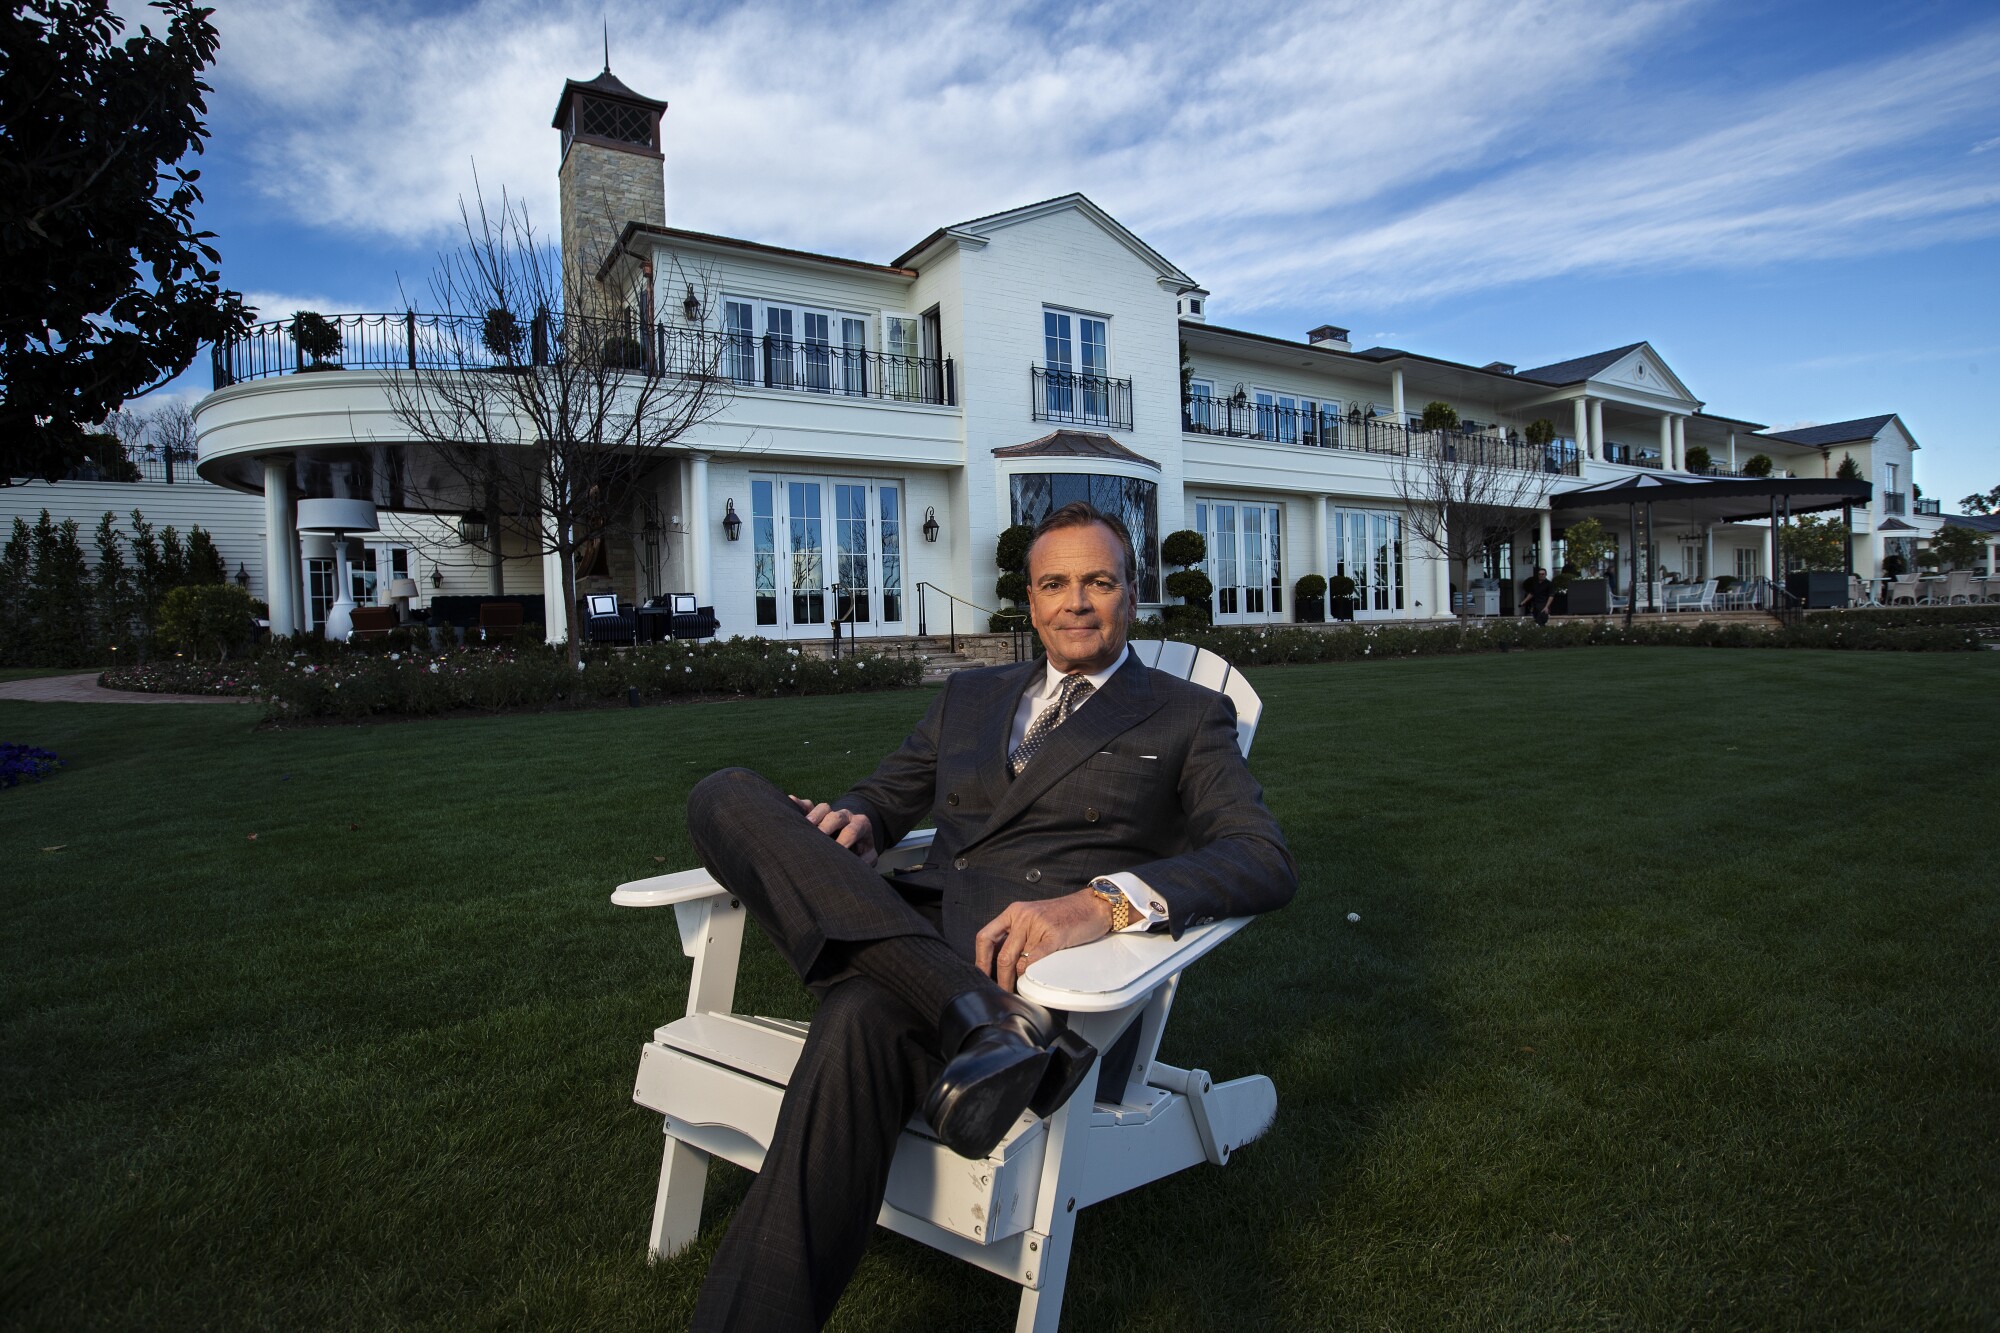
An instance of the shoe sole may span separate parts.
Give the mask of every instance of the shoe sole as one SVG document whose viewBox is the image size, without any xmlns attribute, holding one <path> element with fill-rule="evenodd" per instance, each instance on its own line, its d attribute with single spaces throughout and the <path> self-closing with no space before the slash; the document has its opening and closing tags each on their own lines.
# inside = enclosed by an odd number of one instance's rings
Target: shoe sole
<svg viewBox="0 0 2000 1333">
<path fill-rule="evenodd" d="M 1021 1060 L 941 1095 L 935 1085 L 925 1102 L 924 1115 L 940 1141 L 962 1158 L 977 1159 L 987 1158 L 1030 1104 L 1046 1078 L 1050 1065 L 1049 1052 L 1030 1048 Z"/>
</svg>

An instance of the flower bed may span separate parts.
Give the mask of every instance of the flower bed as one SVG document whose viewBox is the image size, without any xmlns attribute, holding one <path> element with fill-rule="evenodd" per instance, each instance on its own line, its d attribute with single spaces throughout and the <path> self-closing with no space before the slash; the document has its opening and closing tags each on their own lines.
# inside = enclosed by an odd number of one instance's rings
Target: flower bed
<svg viewBox="0 0 2000 1333">
<path fill-rule="evenodd" d="M 767 639 L 738 639 L 706 643 L 675 642 L 622 652 L 599 650 L 586 654 L 580 670 L 571 666 L 562 651 L 533 645 L 417 652 L 266 653 L 247 669 L 179 662 L 107 671 L 99 680 L 109 688 L 262 696 L 276 721 L 434 715 L 459 710 L 497 711 L 587 705 L 638 698 L 655 701 L 678 696 L 822 694 L 914 686 L 921 680 L 923 660 L 862 653 L 829 662 Z"/>
<path fill-rule="evenodd" d="M 1741 622 L 1641 623 L 1628 627 L 1614 618 L 1539 626 L 1526 619 L 1487 620 L 1464 625 L 1366 625 L 1327 631 L 1282 627 L 1177 631 L 1166 635 L 1207 648 L 1237 666 L 1360 660 L 1379 658 L 1610 645 L 1746 648 L 1804 648 L 1903 651 L 1967 651 L 1979 649 L 1982 640 L 1972 628 L 1877 626 L 1855 617 L 1813 618 L 1793 626 L 1769 627 Z M 1160 627 L 1151 621 L 1134 628 L 1139 637 L 1163 637 Z"/>
<path fill-rule="evenodd" d="M 39 748 L 11 743 L 0 743 L 0 789 L 15 787 L 24 780 L 38 782 L 66 765 L 54 752 Z"/>
<path fill-rule="evenodd" d="M 148 693 L 241 696 L 255 693 L 259 667 L 254 659 L 207 662 L 178 656 L 141 664 L 121 665 L 99 673 L 98 682 L 103 688 Z"/>
</svg>

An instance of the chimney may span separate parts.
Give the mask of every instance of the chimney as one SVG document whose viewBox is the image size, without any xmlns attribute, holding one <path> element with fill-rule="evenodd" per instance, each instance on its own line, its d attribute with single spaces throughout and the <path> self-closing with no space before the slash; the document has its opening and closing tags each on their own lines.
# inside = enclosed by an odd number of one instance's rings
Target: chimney
<svg viewBox="0 0 2000 1333">
<path fill-rule="evenodd" d="M 1517 367 L 1512 363 L 1493 361 L 1480 368 L 1487 372 L 1502 375 L 1514 375 Z"/>
<path fill-rule="evenodd" d="M 1310 345 L 1343 352 L 1352 350 L 1348 329 L 1326 324 L 1310 330 L 1307 336 Z"/>
<path fill-rule="evenodd" d="M 1193 288 L 1183 293 L 1177 300 L 1177 311 L 1179 319 L 1186 322 L 1200 324 L 1205 322 L 1206 303 L 1211 293 L 1203 289 Z"/>
<path fill-rule="evenodd" d="M 607 67 L 590 82 L 566 81 L 551 125 L 560 131 L 562 156 L 558 174 L 561 236 L 566 280 L 594 275 L 629 221 L 665 225 L 665 205 L 661 121 L 668 103 L 635 93 L 612 74 Z"/>
</svg>

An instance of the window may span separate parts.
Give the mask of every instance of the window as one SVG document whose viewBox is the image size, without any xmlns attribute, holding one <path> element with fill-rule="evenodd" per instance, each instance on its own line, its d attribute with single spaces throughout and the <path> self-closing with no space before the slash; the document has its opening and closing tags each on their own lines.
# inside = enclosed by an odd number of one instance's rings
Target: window
<svg viewBox="0 0 2000 1333">
<path fill-rule="evenodd" d="M 1753 547 L 1739 547 L 1734 552 L 1734 565 L 1735 577 L 1740 581 L 1747 581 L 1759 576 L 1759 552 Z"/>
<path fill-rule="evenodd" d="M 1048 419 L 1079 421 L 1088 424 L 1110 424 L 1111 410 L 1108 357 L 1108 323 L 1103 319 L 1052 309 L 1044 309 L 1044 406 Z"/>
<path fill-rule="evenodd" d="M 1190 380 L 1187 401 L 1185 405 L 1185 428 L 1192 431 L 1217 434 L 1220 429 L 1213 383 L 1209 381 Z"/>
<path fill-rule="evenodd" d="M 868 318 L 856 313 L 746 297 L 727 297 L 723 303 L 723 371 L 735 384 L 862 396 L 875 393 L 893 397 L 920 398 L 921 377 L 907 364 L 899 368 L 893 384 L 870 385 Z M 895 336 L 898 347 L 915 347 L 915 321 L 906 316 L 884 316 L 883 342 Z M 896 355 L 915 356 L 914 350 Z"/>
<path fill-rule="evenodd" d="M 901 495 L 896 482 L 855 478 L 752 475 L 751 518 L 757 624 L 780 627 L 781 633 L 807 635 L 824 633 L 831 616 L 859 630 L 880 632 L 899 623 L 905 611 Z"/>
<path fill-rule="evenodd" d="M 1401 611 L 1405 606 L 1404 543 L 1401 515 L 1391 513 L 1356 509 L 1334 509 L 1330 515 L 1328 567 L 1335 576 L 1344 575 L 1355 582 L 1354 598 L 1357 615 Z"/>
<path fill-rule="evenodd" d="M 1139 570 L 1138 598 L 1144 603 L 1160 602 L 1160 580 L 1157 552 L 1158 531 L 1157 484 L 1141 478 L 1080 474 L 1021 473 L 1010 478 L 1012 523 L 1033 525 L 1058 507 L 1081 500 L 1106 513 L 1117 515 L 1125 524 L 1132 539 Z"/>
</svg>

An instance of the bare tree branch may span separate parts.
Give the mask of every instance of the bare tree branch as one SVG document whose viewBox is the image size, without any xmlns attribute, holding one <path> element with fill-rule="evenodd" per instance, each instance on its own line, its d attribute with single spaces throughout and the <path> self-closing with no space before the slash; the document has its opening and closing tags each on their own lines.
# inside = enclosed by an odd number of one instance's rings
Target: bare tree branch
<svg viewBox="0 0 2000 1333">
<path fill-rule="evenodd" d="M 1412 432 L 1410 454 L 1396 463 L 1391 479 L 1404 506 L 1408 528 L 1451 566 L 1461 589 L 1468 587 L 1472 563 L 1542 506 L 1556 476 L 1545 468 L 1520 466 L 1535 459 L 1510 443 L 1452 431 Z"/>
</svg>

